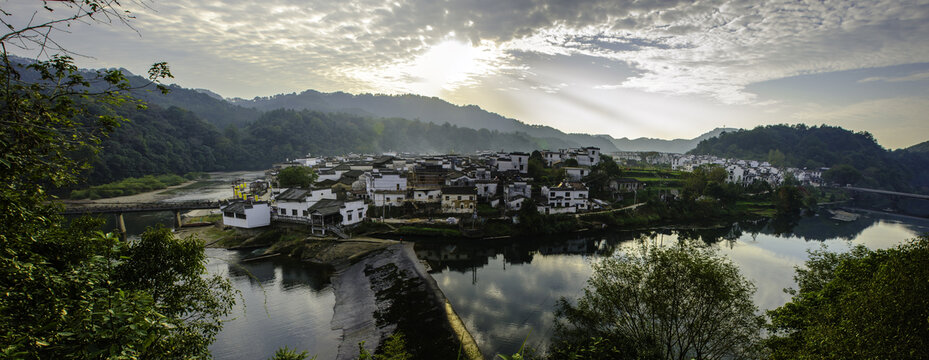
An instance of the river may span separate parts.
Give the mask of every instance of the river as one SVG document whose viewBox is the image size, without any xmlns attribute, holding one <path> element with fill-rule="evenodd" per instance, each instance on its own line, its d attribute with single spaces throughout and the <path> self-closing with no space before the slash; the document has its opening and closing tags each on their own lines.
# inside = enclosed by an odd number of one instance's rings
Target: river
<svg viewBox="0 0 929 360">
<path fill-rule="evenodd" d="M 790 298 L 782 289 L 794 286 L 794 267 L 803 264 L 808 257 L 807 251 L 824 247 L 832 251 L 844 251 L 859 243 L 873 249 L 890 247 L 919 234 L 929 232 L 929 220 L 879 215 L 865 215 L 856 221 L 848 223 L 831 220 L 823 216 L 802 219 L 795 225 L 787 227 L 766 222 L 754 224 L 746 223 L 706 230 L 667 230 L 611 233 L 589 237 L 573 235 L 546 242 L 520 241 L 507 244 L 478 244 L 463 242 L 452 244 L 423 244 L 417 247 L 417 254 L 430 262 L 433 276 L 488 358 L 498 353 L 509 354 L 516 352 L 524 341 L 537 349 L 545 349 L 552 334 L 554 318 L 553 307 L 560 298 L 575 299 L 582 294 L 585 283 L 592 271 L 592 264 L 608 256 L 637 247 L 641 242 L 666 243 L 676 241 L 679 237 L 700 238 L 712 244 L 739 266 L 743 275 L 756 284 L 755 304 L 763 311 L 783 305 Z"/>
<path fill-rule="evenodd" d="M 783 289 L 794 286 L 794 269 L 808 258 L 807 251 L 825 247 L 833 251 L 844 251 L 859 243 L 873 249 L 890 247 L 929 231 L 929 220 L 888 215 L 863 213 L 858 220 L 850 222 L 835 221 L 823 216 L 803 218 L 798 223 L 744 222 L 707 229 L 664 229 L 645 231 L 615 231 L 593 235 L 566 235 L 550 239 L 532 239 L 480 242 L 472 240 L 416 242 L 416 254 L 431 267 L 430 272 L 487 357 L 492 358 L 495 353 L 513 354 L 523 342 L 538 349 L 545 349 L 552 333 L 554 304 L 560 298 L 574 299 L 580 296 L 593 264 L 620 251 L 628 251 L 643 242 L 666 243 L 682 238 L 698 238 L 712 244 L 739 266 L 743 274 L 757 285 L 754 301 L 761 310 L 776 308 L 790 299 Z M 340 334 L 331 329 L 334 295 L 327 272 L 286 258 L 242 263 L 243 252 L 208 248 L 208 271 L 228 278 L 242 294 L 234 316 L 227 321 L 210 348 L 216 359 L 268 359 L 277 348 L 284 346 L 305 350 L 323 360 L 335 358 Z M 228 185 L 236 178 L 251 178 L 261 173 L 216 174 L 208 184 L 173 190 L 164 201 L 218 199 L 230 195 Z M 155 224 L 172 225 L 172 213 L 127 215 L 126 222 L 131 235 Z"/>
</svg>

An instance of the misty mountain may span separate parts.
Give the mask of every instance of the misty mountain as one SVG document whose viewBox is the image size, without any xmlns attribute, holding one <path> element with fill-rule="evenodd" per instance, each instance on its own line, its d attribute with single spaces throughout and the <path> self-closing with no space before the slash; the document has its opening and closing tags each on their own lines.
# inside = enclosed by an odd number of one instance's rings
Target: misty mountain
<svg viewBox="0 0 929 360">
<path fill-rule="evenodd" d="M 600 135 L 606 138 L 609 138 L 614 146 L 621 151 L 651 151 L 673 153 L 685 153 L 696 148 L 698 144 L 704 140 L 716 137 L 723 133 L 737 131 L 740 129 L 730 128 L 718 128 L 692 139 L 678 139 L 670 140 L 650 138 L 642 138 L 632 139 L 624 138 L 618 139 L 612 138 L 606 135 Z"/>
<path fill-rule="evenodd" d="M 363 116 L 400 118 L 423 121 L 439 125 L 446 123 L 463 128 L 495 130 L 504 133 L 519 132 L 552 144 L 563 143 L 570 147 L 596 146 L 606 153 L 617 150 L 610 139 L 586 134 L 568 134 L 547 126 L 531 125 L 484 110 L 475 105 L 458 106 L 438 98 L 407 94 L 403 95 L 383 95 L 363 94 L 355 95 L 342 92 L 324 93 L 313 90 L 308 90 L 301 93 L 281 94 L 269 97 L 257 97 L 251 100 L 239 99 L 231 99 L 233 104 L 265 111 L 280 109 L 309 110 L 320 112 L 339 112 Z M 554 145 L 548 149 L 558 149 Z"/>
</svg>

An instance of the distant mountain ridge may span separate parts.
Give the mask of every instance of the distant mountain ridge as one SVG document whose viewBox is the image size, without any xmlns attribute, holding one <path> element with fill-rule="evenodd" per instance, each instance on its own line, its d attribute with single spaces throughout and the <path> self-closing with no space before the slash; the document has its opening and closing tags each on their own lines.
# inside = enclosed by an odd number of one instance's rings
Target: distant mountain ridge
<svg viewBox="0 0 929 360">
<path fill-rule="evenodd" d="M 677 139 L 669 140 L 643 137 L 634 139 L 623 138 L 619 139 L 612 138 L 607 135 L 600 135 L 610 139 L 616 148 L 622 151 L 646 152 L 650 151 L 672 153 L 685 153 L 696 148 L 698 144 L 704 140 L 716 137 L 723 133 L 739 131 L 741 129 L 733 128 L 716 128 L 693 139 Z"/>
<path fill-rule="evenodd" d="M 696 147 L 699 142 L 707 138 L 714 137 L 725 131 L 734 131 L 738 129 L 717 129 L 694 139 L 679 139 L 669 140 L 642 138 L 631 140 L 627 138 L 615 139 L 608 135 L 597 135 L 566 133 L 548 126 L 531 125 L 487 111 L 475 105 L 458 106 L 435 97 L 428 97 L 408 94 L 404 95 L 384 95 L 362 94 L 355 95 L 342 92 L 326 93 L 313 90 L 308 90 L 300 93 L 282 94 L 266 97 L 259 97 L 249 100 L 237 98 L 229 100 L 234 104 L 263 111 L 279 109 L 308 110 L 323 112 L 341 112 L 365 116 L 384 117 L 395 117 L 434 123 L 440 125 L 446 123 L 460 127 L 494 130 L 501 132 L 521 132 L 541 140 L 556 139 L 577 146 L 599 146 L 603 152 L 626 151 L 686 152 Z"/>
</svg>

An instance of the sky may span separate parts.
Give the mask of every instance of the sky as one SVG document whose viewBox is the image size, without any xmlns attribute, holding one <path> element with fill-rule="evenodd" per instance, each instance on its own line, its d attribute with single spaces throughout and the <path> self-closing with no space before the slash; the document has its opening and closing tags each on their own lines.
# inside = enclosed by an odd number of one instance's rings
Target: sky
<svg viewBox="0 0 929 360">
<path fill-rule="evenodd" d="M 55 41 L 76 55 L 78 65 L 91 68 L 120 67 L 142 75 L 153 62 L 168 61 L 178 86 L 209 89 L 225 97 L 248 98 L 308 90 L 436 96 L 458 105 L 472 104 L 527 123 L 552 126 L 563 131 L 610 135 L 616 137 L 692 138 L 717 127 L 751 128 L 768 124 L 827 124 L 872 133 L 880 144 L 892 150 L 929 140 L 929 0 L 820 1 L 534 0 L 480 0 L 458 1 L 426 0 L 265 0 L 185 1 L 122 2 L 134 17 L 127 22 L 75 23 L 51 34 Z M 40 1 L 0 1 L 4 20 L 17 25 L 70 14 L 67 2 L 47 2 L 53 13 L 42 9 Z M 40 56 L 33 46 L 10 50 L 26 58 Z"/>
</svg>

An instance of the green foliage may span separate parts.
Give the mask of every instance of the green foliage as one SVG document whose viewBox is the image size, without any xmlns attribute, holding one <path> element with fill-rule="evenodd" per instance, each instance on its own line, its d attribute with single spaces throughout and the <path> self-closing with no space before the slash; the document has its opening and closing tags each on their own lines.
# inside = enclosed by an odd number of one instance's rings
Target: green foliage
<svg viewBox="0 0 929 360">
<path fill-rule="evenodd" d="M 289 188 L 295 187 L 296 188 L 310 188 L 316 180 L 318 176 L 312 168 L 303 166 L 292 166 L 280 170 L 277 177 L 280 187 Z"/>
<path fill-rule="evenodd" d="M 270 360 L 303 360 L 309 357 L 308 351 L 304 351 L 297 353 L 296 349 L 291 349 L 286 346 L 278 349 Z M 309 359 L 311 360 L 315 360 L 316 356 Z"/>
<path fill-rule="evenodd" d="M 811 252 L 805 268 L 798 268 L 795 277 L 799 288 L 786 290 L 793 297 L 789 303 L 768 312 L 771 321 L 769 327 L 770 337 L 765 341 L 773 359 L 815 358 L 820 359 L 929 359 L 929 264 L 929 238 L 925 235 L 890 249 L 882 250 L 870 250 L 860 245 L 845 253 L 834 253 L 823 250 Z"/>
<path fill-rule="evenodd" d="M 583 180 L 590 190 L 590 197 L 600 199 L 611 199 L 612 195 L 609 186 L 610 181 L 618 179 L 622 176 L 622 172 L 618 165 L 610 156 L 601 155 L 599 163 L 591 168 L 590 174 L 586 177 Z"/>
<path fill-rule="evenodd" d="M 846 164 L 841 164 L 831 168 L 823 173 L 823 179 L 828 183 L 837 184 L 841 186 L 856 184 L 862 177 L 862 173 L 850 165 Z"/>
<path fill-rule="evenodd" d="M 660 358 L 669 359 L 690 358 L 711 359 L 755 357 L 763 320 L 755 314 L 757 310 L 752 300 L 755 286 L 740 274 L 736 266 L 711 248 L 699 246 L 685 240 L 668 247 L 644 244 L 636 252 L 620 255 L 597 264 L 584 292 L 574 305 L 562 297 L 557 306 L 556 342 L 553 353 L 570 355 L 584 352 L 593 345 L 595 351 L 603 350 L 617 353 L 618 358 Z"/>
<path fill-rule="evenodd" d="M 139 178 L 128 178 L 112 183 L 96 186 L 81 190 L 73 190 L 70 195 L 70 199 L 96 199 L 132 195 L 145 192 L 162 189 L 172 186 L 178 185 L 188 181 L 187 177 L 170 174 L 154 176 L 149 175 Z"/>
<path fill-rule="evenodd" d="M 178 240 L 167 230 L 149 230 L 138 243 L 121 243 L 114 235 L 95 232 L 102 223 L 84 218 L 66 223 L 46 192 L 47 187 L 74 184 L 80 171 L 88 166 L 86 154 L 95 154 L 102 139 L 124 121 L 114 109 L 130 106 L 145 107 L 126 94 L 134 88 L 119 70 L 105 70 L 89 73 L 78 72 L 70 57 L 53 55 L 49 60 L 14 64 L 6 50 L 13 42 L 20 46 L 35 46 L 48 53 L 56 43 L 47 37 L 72 22 L 102 18 L 123 22 L 131 17 L 114 2 L 86 0 L 60 8 L 64 17 L 18 29 L 12 26 L 0 40 L 2 52 L 0 70 L 0 180 L 0 265 L 0 350 L 6 357 L 36 359 L 141 358 L 185 359 L 210 357 L 207 347 L 220 327 L 219 317 L 228 313 L 232 305 L 231 285 L 217 277 L 206 277 L 202 245 L 193 239 Z M 153 81 L 171 75 L 164 63 L 157 63 L 149 70 L 150 80 L 143 85 L 165 89 Z M 37 11 L 51 13 L 53 4 L 47 3 Z"/>
</svg>

